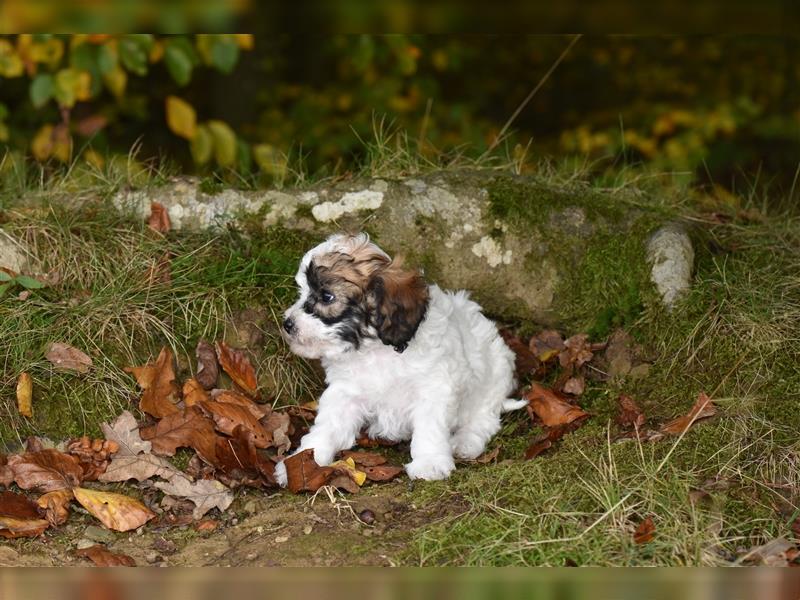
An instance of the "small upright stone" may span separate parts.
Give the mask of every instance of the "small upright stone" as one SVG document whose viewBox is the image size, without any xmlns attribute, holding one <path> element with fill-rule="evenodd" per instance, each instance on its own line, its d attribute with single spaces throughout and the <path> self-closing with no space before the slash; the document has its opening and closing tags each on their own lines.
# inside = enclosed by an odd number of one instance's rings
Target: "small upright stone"
<svg viewBox="0 0 800 600">
<path fill-rule="evenodd" d="M 651 272 L 651 279 L 656 286 L 662 298 L 664 304 L 669 310 L 673 307 L 678 298 L 690 288 L 694 259 L 694 251 L 691 240 L 684 228 L 676 224 L 668 224 L 657 230 L 650 238 L 647 245 L 647 260 L 652 265 Z"/>
</svg>

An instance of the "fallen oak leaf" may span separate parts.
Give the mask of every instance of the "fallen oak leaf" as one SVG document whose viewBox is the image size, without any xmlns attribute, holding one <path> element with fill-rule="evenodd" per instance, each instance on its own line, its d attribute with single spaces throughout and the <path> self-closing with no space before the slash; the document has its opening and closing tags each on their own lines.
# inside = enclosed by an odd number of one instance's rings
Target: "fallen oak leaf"
<svg viewBox="0 0 800 600">
<path fill-rule="evenodd" d="M 272 442 L 272 435 L 251 413 L 246 407 L 235 404 L 212 401 L 205 401 L 196 405 L 212 418 L 217 430 L 228 435 L 232 435 L 237 426 L 242 426 L 252 433 L 255 445 L 260 448 L 268 448 Z"/>
<path fill-rule="evenodd" d="M 287 486 L 294 494 L 303 491 L 315 492 L 321 487 L 327 485 L 341 488 L 354 493 L 358 491 L 360 486 L 366 478 L 365 473 L 356 471 L 353 461 L 338 461 L 338 464 L 327 466 L 319 466 L 314 459 L 313 449 L 308 449 L 284 459 L 287 476 Z M 361 484 L 355 479 L 360 479 Z"/>
<path fill-rule="evenodd" d="M 232 437 L 217 436 L 214 461 L 218 476 L 227 486 L 234 487 L 242 484 L 260 488 L 264 483 L 275 484 L 274 473 L 275 466 L 273 462 L 259 454 L 254 443 L 252 433 L 242 426 L 238 426 L 234 431 Z"/>
<path fill-rule="evenodd" d="M 545 388 L 534 382 L 529 390 L 524 396 L 529 402 L 528 410 L 540 419 L 544 425 L 549 427 L 567 424 L 580 419 L 588 418 L 589 414 L 578 407 L 567 402 L 557 395 L 553 390 Z"/>
<path fill-rule="evenodd" d="M 653 540 L 655 535 L 655 526 L 652 517 L 649 516 L 641 521 L 638 526 L 637 526 L 633 536 L 634 542 L 639 545 L 647 543 Z"/>
<path fill-rule="evenodd" d="M 7 464 L 8 460 L 5 454 L 0 454 L 0 486 L 9 487 L 14 480 L 13 470 Z"/>
<path fill-rule="evenodd" d="M 17 382 L 16 391 L 17 405 L 19 414 L 26 417 L 31 418 L 33 417 L 32 410 L 32 380 L 30 374 L 26 372 L 20 374 Z"/>
<path fill-rule="evenodd" d="M 74 554 L 78 557 L 89 559 L 96 567 L 133 567 L 137 566 L 135 560 L 131 557 L 127 555 L 114 553 L 107 549 L 104 545 L 98 544 L 89 547 L 75 550 Z"/>
<path fill-rule="evenodd" d="M 180 473 L 176 473 L 165 482 L 155 482 L 155 487 L 172 496 L 189 499 L 195 506 L 192 517 L 196 520 L 202 518 L 211 508 L 217 508 L 223 513 L 233 501 L 233 492 L 217 480 L 201 480 L 193 482 Z"/>
<path fill-rule="evenodd" d="M 565 349 L 559 353 L 559 361 L 562 367 L 570 367 L 568 366 L 580 367 L 593 358 L 592 346 L 588 341 L 588 334 L 576 334 L 564 341 Z"/>
<path fill-rule="evenodd" d="M 61 342 L 54 342 L 49 345 L 45 358 L 55 366 L 60 369 L 77 372 L 81 374 L 87 374 L 93 365 L 91 357 L 74 347 Z"/>
<path fill-rule="evenodd" d="M 294 430 L 291 423 L 291 419 L 288 414 L 275 411 L 273 411 L 266 419 L 262 420 L 262 424 L 272 437 L 272 444 L 277 451 L 277 455 L 281 456 L 291 448 L 292 442 L 290 438 Z"/>
<path fill-rule="evenodd" d="M 151 211 L 148 220 L 148 226 L 150 229 L 159 233 L 167 233 L 171 228 L 171 221 L 167 210 L 160 202 L 151 202 Z"/>
<path fill-rule="evenodd" d="M 119 448 L 116 456 L 134 456 L 140 453 L 147 453 L 151 451 L 151 442 L 142 440 L 139 431 L 139 427 L 134 417 L 130 411 L 124 411 L 115 420 L 112 424 L 102 423 L 101 428 L 107 440 L 115 442 Z"/>
<path fill-rule="evenodd" d="M 41 518 L 36 505 L 23 495 L 8 490 L 0 493 L 0 537 L 8 538 L 35 537 L 41 534 L 49 525 L 48 521 Z"/>
<path fill-rule="evenodd" d="M 117 442 L 110 440 L 90 439 L 87 435 L 70 441 L 66 446 L 66 452 L 71 455 L 76 457 L 79 461 L 83 470 L 83 481 L 96 481 L 99 476 L 105 471 L 111 459 L 111 456 L 119 451 L 119 446 Z"/>
<path fill-rule="evenodd" d="M 560 333 L 555 330 L 544 330 L 529 340 L 529 349 L 540 362 L 545 363 L 552 361 L 565 349 L 564 341 Z"/>
<path fill-rule="evenodd" d="M 363 466 L 362 468 L 368 480 L 374 482 L 384 482 L 395 478 L 403 472 L 403 467 L 384 464 L 371 466 Z"/>
<path fill-rule="evenodd" d="M 178 471 L 167 460 L 149 453 L 144 453 L 136 455 L 115 456 L 104 473 L 98 477 L 98 481 L 105 482 L 122 482 L 134 479 L 141 482 L 156 476 L 167 479 Z"/>
<path fill-rule="evenodd" d="M 91 514 L 99 520 L 109 529 L 123 532 L 138 528 L 157 515 L 136 499 L 120 494 L 77 487 L 72 490 L 76 500 Z"/>
<path fill-rule="evenodd" d="M 69 514 L 69 504 L 74 497 L 72 490 L 68 489 L 64 489 L 45 493 L 37 499 L 37 504 L 41 509 L 45 511 L 45 516 L 50 525 L 54 527 L 64 524 L 68 520 Z"/>
<path fill-rule="evenodd" d="M 237 392 L 228 390 L 220 390 L 216 389 L 211 391 L 210 396 L 212 399 L 218 402 L 233 404 L 246 408 L 253 416 L 256 420 L 261 420 L 272 412 L 271 406 L 264 404 L 258 404 L 246 396 Z"/>
<path fill-rule="evenodd" d="M 209 395 L 196 379 L 190 379 L 183 383 L 182 394 L 185 406 L 189 407 L 193 406 L 202 401 L 206 401 L 210 399 Z"/>
<path fill-rule="evenodd" d="M 555 442 L 561 439 L 566 431 L 566 427 L 558 426 L 546 428 L 544 432 L 534 438 L 526 450 L 524 456 L 526 460 L 530 460 L 538 456 L 552 447 Z"/>
<path fill-rule="evenodd" d="M 507 345 L 515 355 L 515 368 L 518 377 L 522 377 L 534 371 L 538 370 L 540 366 L 540 362 L 528 346 L 517 337 L 514 333 L 507 329 L 502 329 L 499 333 Z"/>
<path fill-rule="evenodd" d="M 206 391 L 212 389 L 216 386 L 219 374 L 219 366 L 217 360 L 216 352 L 213 346 L 202 338 L 198 343 L 196 349 L 196 355 L 198 366 L 197 372 L 195 378 Z"/>
<path fill-rule="evenodd" d="M 140 409 L 156 418 L 161 418 L 169 414 L 176 413 L 179 409 L 175 403 L 178 398 L 178 393 L 173 364 L 173 357 L 171 351 L 165 347 L 161 351 L 158 357 L 154 363 L 149 363 L 141 367 L 126 367 L 124 371 L 133 374 L 144 393 L 140 401 Z"/>
<path fill-rule="evenodd" d="M 217 357 L 219 362 L 225 372 L 230 376 L 234 383 L 251 396 L 257 397 L 257 381 L 254 368 L 247 357 L 242 351 L 231 348 L 223 341 L 216 342 Z"/>
<path fill-rule="evenodd" d="M 163 456 L 173 456 L 178 447 L 191 447 L 206 461 L 213 462 L 217 435 L 214 426 L 214 421 L 207 417 L 198 406 L 190 406 L 179 412 L 173 413 L 162 418 L 153 426 L 140 428 L 139 432 L 140 436 L 152 444 L 151 452 L 156 455 Z"/>
<path fill-rule="evenodd" d="M 68 489 L 80 484 L 83 478 L 83 470 L 77 458 L 54 449 L 45 449 L 37 452 L 28 452 L 8 457 L 8 465 L 12 470 L 15 482 L 22 489 L 29 490 L 33 489 L 44 493 L 62 489 Z"/>
<path fill-rule="evenodd" d="M 473 462 L 480 464 L 487 464 L 493 461 L 498 457 L 500 450 L 500 446 L 496 446 L 493 450 L 485 452 L 476 458 Z"/>
<path fill-rule="evenodd" d="M 348 450 L 342 452 L 342 457 L 345 459 L 352 459 L 355 464 L 361 467 L 370 467 L 385 464 L 388 460 L 380 454 L 361 451 L 352 451 Z"/>
<path fill-rule="evenodd" d="M 695 423 L 700 420 L 708 418 L 715 415 L 717 411 L 717 407 L 709 397 L 702 391 L 695 403 L 687 414 L 676 418 L 663 425 L 658 431 L 662 433 L 672 435 L 678 435 L 682 434 L 686 431 Z"/>
<path fill-rule="evenodd" d="M 643 412 L 636 402 L 631 397 L 621 393 L 618 398 L 618 413 L 615 421 L 623 428 L 633 428 L 637 431 L 645 424 L 645 416 Z"/>
<path fill-rule="evenodd" d="M 581 395 L 585 390 L 585 379 L 582 374 L 581 375 L 573 376 L 568 379 L 567 380 L 561 390 L 565 393 L 575 396 Z"/>
</svg>

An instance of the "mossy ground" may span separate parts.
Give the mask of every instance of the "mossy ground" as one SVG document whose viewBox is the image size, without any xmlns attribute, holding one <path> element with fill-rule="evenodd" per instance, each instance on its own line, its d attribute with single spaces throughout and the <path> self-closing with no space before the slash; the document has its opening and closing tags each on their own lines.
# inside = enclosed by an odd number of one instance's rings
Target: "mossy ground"
<svg viewBox="0 0 800 600">
<path fill-rule="evenodd" d="M 800 255 L 798 219 L 792 213 L 761 214 L 758 220 L 703 218 L 692 205 L 666 191 L 656 197 L 627 189 L 601 191 L 585 183 L 556 181 L 539 189 L 542 207 L 582 206 L 593 220 L 625 218 L 627 211 L 641 209 L 687 221 L 696 244 L 696 270 L 692 292 L 670 313 L 659 305 L 643 271 L 628 268 L 651 224 L 645 219 L 622 244 L 595 232 L 559 292 L 570 297 L 559 324 L 565 334 L 589 330 L 597 340 L 621 325 L 641 344 L 652 366 L 645 378 L 635 381 L 591 382 L 580 403 L 593 414 L 587 425 L 565 437 L 552 451 L 526 463 L 520 457 L 533 433 L 524 413 L 508 415 L 501 435 L 492 443 L 502 448 L 497 465 L 462 465 L 447 482 L 377 487 L 365 501 L 380 503 L 390 497 L 430 509 L 425 518 L 411 519 L 390 545 L 358 533 L 357 552 L 341 550 L 342 561 L 365 562 L 377 552 L 388 553 L 392 563 L 423 564 L 727 565 L 752 546 L 788 532 L 799 509 L 798 442 L 800 386 Z M 60 281 L 22 301 L 9 294 L 0 300 L 0 440 L 11 447 L 32 433 L 58 439 L 98 432 L 98 424 L 135 405 L 138 393 L 122 367 L 145 362 L 164 344 L 174 348 L 184 374 L 190 372 L 197 338 L 222 338 L 234 324 L 237 310 L 256 307 L 273 317 L 263 327 L 264 342 L 257 359 L 259 369 L 281 384 L 275 402 L 286 404 L 317 393 L 321 381 L 306 364 L 291 356 L 274 335 L 279 312 L 294 296 L 294 266 L 311 241 L 301 234 L 248 226 L 215 233 L 170 233 L 163 237 L 107 206 L 108 193 L 120 180 L 80 187 L 81 203 L 74 202 L 75 187 L 55 186 L 36 192 L 47 195 L 49 209 L 35 209 L 18 201 L 18 190 L 5 189 L 0 197 L 3 228 L 23 238 L 40 262 L 42 272 L 58 271 Z M 684 437 L 652 443 L 614 442 L 614 402 L 621 391 L 637 399 L 653 424 L 686 412 L 700 391 L 709 392 L 721 408 L 719 416 L 692 428 Z M 56 372 L 43 358 L 43 350 L 50 341 L 68 342 L 90 353 L 95 367 L 85 376 Z M 34 420 L 18 416 L 14 396 L 16 377 L 25 370 L 34 378 Z M 263 510 L 298 514 L 307 498 L 282 495 L 263 499 Z M 635 545 L 632 535 L 639 520 L 652 516 L 657 532 L 651 544 Z M 500 209 L 531 218 L 510 187 Z M 167 253 L 170 281 L 147 275 Z M 293 530 L 299 541 L 290 562 L 301 565 L 306 539 Z M 270 560 L 286 555 L 290 547 L 270 542 Z M 535 331 L 535 322 L 516 322 L 523 331 Z M 335 528 L 313 542 L 325 545 Z M 556 260 L 573 260 L 568 252 Z"/>
</svg>

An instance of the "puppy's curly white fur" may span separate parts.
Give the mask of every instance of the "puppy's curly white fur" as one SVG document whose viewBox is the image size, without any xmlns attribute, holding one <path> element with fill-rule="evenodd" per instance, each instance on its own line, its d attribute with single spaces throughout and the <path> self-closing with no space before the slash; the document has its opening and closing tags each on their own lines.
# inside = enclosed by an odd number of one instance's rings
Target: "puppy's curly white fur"
<svg viewBox="0 0 800 600">
<path fill-rule="evenodd" d="M 483 453 L 490 438 L 499 430 L 501 412 L 522 408 L 526 402 L 508 399 L 514 388 L 514 356 L 499 335 L 495 325 L 482 315 L 480 306 L 469 299 L 467 291 L 447 292 L 434 285 L 427 285 L 417 270 L 406 268 L 360 234 L 355 236 L 335 235 L 305 254 L 295 278 L 299 289 L 299 300 L 285 312 L 284 336 L 291 349 L 300 356 L 322 360 L 328 388 L 321 394 L 316 422 L 302 439 L 297 452 L 313 447 L 315 460 L 320 465 L 330 464 L 338 452 L 354 445 L 358 433 L 365 427 L 370 437 L 410 441 L 411 461 L 405 467 L 409 477 L 430 480 L 447 478 L 454 468 L 454 457 L 472 459 Z M 286 469 L 281 462 L 276 468 L 276 480 L 286 486 Z"/>
</svg>

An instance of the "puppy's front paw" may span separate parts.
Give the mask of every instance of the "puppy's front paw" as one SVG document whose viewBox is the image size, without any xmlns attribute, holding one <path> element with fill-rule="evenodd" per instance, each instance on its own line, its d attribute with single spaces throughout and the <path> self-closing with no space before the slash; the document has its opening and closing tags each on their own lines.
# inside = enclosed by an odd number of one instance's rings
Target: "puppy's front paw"
<svg viewBox="0 0 800 600">
<path fill-rule="evenodd" d="M 456 468 L 452 456 L 444 455 L 427 455 L 416 458 L 404 466 L 408 476 L 412 479 L 437 480 L 446 479 L 451 473 Z"/>
<path fill-rule="evenodd" d="M 282 487 L 287 487 L 288 481 L 287 473 L 286 468 L 284 462 L 280 462 L 275 465 L 274 474 L 275 479 L 278 484 Z"/>
</svg>

